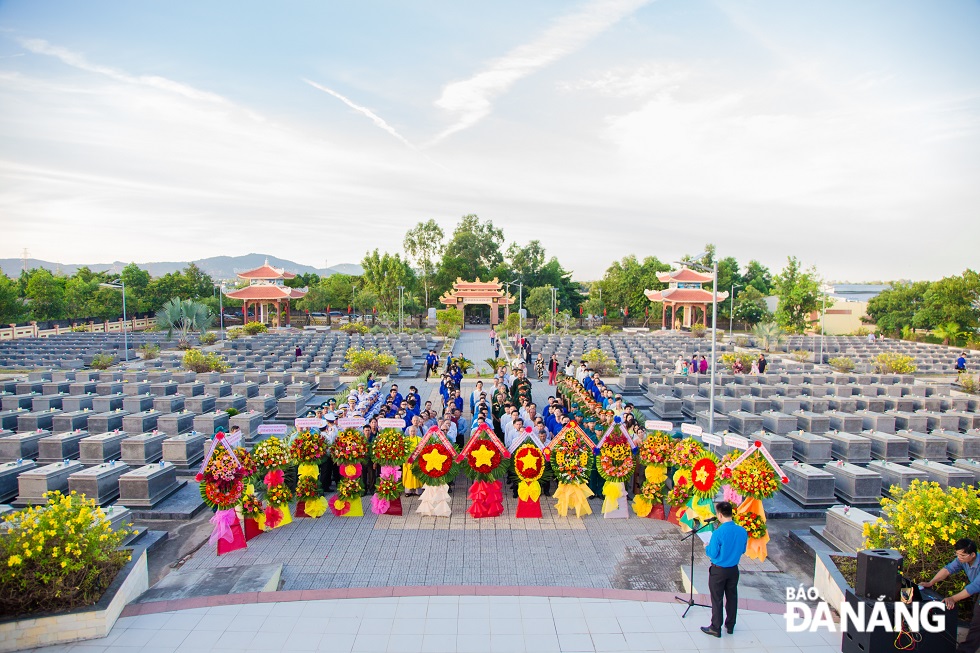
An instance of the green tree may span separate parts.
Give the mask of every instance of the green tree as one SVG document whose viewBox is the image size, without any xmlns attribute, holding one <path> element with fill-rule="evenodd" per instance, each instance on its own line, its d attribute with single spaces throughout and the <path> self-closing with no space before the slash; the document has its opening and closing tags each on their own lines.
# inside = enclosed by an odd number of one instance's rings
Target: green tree
<svg viewBox="0 0 980 653">
<path fill-rule="evenodd" d="M 532 240 L 524 247 L 520 247 L 517 243 L 513 243 L 506 249 L 506 259 L 515 276 L 529 287 L 535 287 L 541 285 L 539 278 L 545 263 L 546 257 L 545 249 L 538 240 Z"/>
<path fill-rule="evenodd" d="M 752 286 L 763 296 L 770 296 L 772 288 L 772 276 L 768 268 L 755 260 L 750 260 L 742 277 L 743 283 L 747 286 Z"/>
<path fill-rule="evenodd" d="M 397 310 L 399 294 L 398 286 L 403 286 L 407 289 L 414 283 L 414 274 L 407 262 L 403 260 L 399 254 L 379 254 L 379 250 L 375 249 L 372 253 L 367 254 L 360 264 L 364 270 L 363 279 L 367 289 L 375 294 L 382 310 L 388 311 Z M 359 307 L 364 303 L 359 301 Z"/>
<path fill-rule="evenodd" d="M 646 257 L 642 262 L 638 261 L 635 255 L 629 255 L 611 265 L 598 285 L 602 292 L 602 303 L 611 311 L 622 311 L 623 307 L 628 307 L 630 315 L 636 316 L 645 315 L 651 303 L 644 294 L 644 290 L 658 290 L 666 286 L 658 280 L 657 273 L 671 270 L 670 265 L 662 262 L 655 257 Z"/>
<path fill-rule="evenodd" d="M 98 283 L 94 280 L 94 275 L 89 275 L 91 280 L 85 281 L 85 275 L 76 275 L 66 280 L 64 296 L 64 313 L 66 318 L 74 320 L 91 316 L 94 307 L 93 300 Z"/>
<path fill-rule="evenodd" d="M 440 265 L 440 272 L 449 262 L 457 274 L 448 280 L 447 274 L 439 274 L 439 280 L 443 283 L 448 282 L 444 289 L 448 289 L 457 276 L 469 281 L 477 278 L 486 279 L 490 276 L 492 270 L 504 262 L 501 250 L 504 238 L 502 230 L 494 227 L 492 221 L 480 222 L 478 216 L 470 214 L 463 217 L 455 229 L 443 252 L 443 258 Z"/>
<path fill-rule="evenodd" d="M 730 314 L 733 298 L 731 294 L 733 285 L 741 287 L 745 286 L 743 279 L 739 272 L 739 265 L 737 261 L 734 257 L 727 257 L 718 261 L 718 290 L 722 292 L 726 292 L 730 293 L 727 299 L 718 303 L 718 315 Z M 740 292 L 741 288 L 736 288 L 735 293 Z"/>
<path fill-rule="evenodd" d="M 186 296 L 197 298 L 212 297 L 214 293 L 214 282 L 212 277 L 192 262 L 185 267 L 182 273 L 186 284 Z"/>
<path fill-rule="evenodd" d="M 740 321 L 753 325 L 772 319 L 772 315 L 768 309 L 764 297 L 755 286 L 749 285 L 747 288 L 739 293 L 735 303 L 734 312 L 734 316 Z"/>
<path fill-rule="evenodd" d="M 403 243 L 403 247 L 408 257 L 413 260 L 421 272 L 421 280 L 425 297 L 425 307 L 429 307 L 429 290 L 432 284 L 437 265 L 437 257 L 441 257 L 444 247 L 444 233 L 440 226 L 431 218 L 426 222 L 421 222 L 406 233 Z"/>
<path fill-rule="evenodd" d="M 934 329 L 940 325 L 954 322 L 963 329 L 971 331 L 977 328 L 980 315 L 971 303 L 980 293 L 980 274 L 968 268 L 961 276 L 946 277 L 929 285 L 923 297 L 923 306 L 916 311 L 913 324 L 917 328 Z"/>
<path fill-rule="evenodd" d="M 925 294 L 931 283 L 924 281 L 910 283 L 892 283 L 890 287 L 871 299 L 868 303 L 866 311 L 869 322 L 875 324 L 880 332 L 898 336 L 905 329 L 914 329 L 914 321 L 916 313 L 923 307 Z"/>
<path fill-rule="evenodd" d="M 195 332 L 204 333 L 211 325 L 214 317 L 206 306 L 198 302 L 188 299 L 182 300 L 176 296 L 163 305 L 156 315 L 156 320 L 159 327 L 167 331 L 168 339 L 172 337 L 174 332 L 178 332 L 178 347 L 185 349 L 190 347 L 190 335 Z"/>
<path fill-rule="evenodd" d="M 547 318 L 550 322 L 550 317 L 552 306 L 552 291 L 550 286 L 533 288 L 525 295 L 524 302 L 525 307 L 531 315 L 540 318 Z"/>
<path fill-rule="evenodd" d="M 145 270 L 139 267 L 135 263 L 131 263 L 121 270 L 120 277 L 126 286 L 127 296 L 127 307 L 130 311 L 137 312 L 146 312 L 154 309 L 155 307 L 149 305 L 147 291 L 151 278 L 150 274 Z"/>
<path fill-rule="evenodd" d="M 317 273 L 311 273 L 305 273 L 297 274 L 294 278 L 285 280 L 284 285 L 294 288 L 311 288 L 319 282 L 321 278 Z"/>
<path fill-rule="evenodd" d="M 0 271 L 0 324 L 5 325 L 19 322 L 24 319 L 27 313 L 26 307 L 19 295 L 19 290 L 17 282 L 8 277 Z"/>
<path fill-rule="evenodd" d="M 817 308 L 820 292 L 815 268 L 802 269 L 799 261 L 795 257 L 789 256 L 786 266 L 774 281 L 774 289 L 780 300 L 775 313 L 775 320 L 784 330 L 795 333 L 803 333 L 810 322 L 810 314 Z"/>
<path fill-rule="evenodd" d="M 30 310 L 34 320 L 48 320 L 61 319 L 64 314 L 64 288 L 61 282 L 48 270 L 39 268 L 30 272 L 26 290 L 26 294 L 30 302 Z"/>
</svg>

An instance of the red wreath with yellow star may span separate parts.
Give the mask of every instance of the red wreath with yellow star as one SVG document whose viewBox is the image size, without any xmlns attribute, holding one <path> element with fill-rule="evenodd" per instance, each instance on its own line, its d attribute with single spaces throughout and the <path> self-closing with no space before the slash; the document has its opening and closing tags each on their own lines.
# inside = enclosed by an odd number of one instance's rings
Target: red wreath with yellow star
<svg viewBox="0 0 980 653">
<path fill-rule="evenodd" d="M 722 479 L 718 467 L 718 459 L 712 452 L 707 452 L 695 462 L 691 469 L 691 482 L 693 494 L 702 499 L 714 499 L 720 489 Z"/>
<path fill-rule="evenodd" d="M 515 472 L 521 481 L 529 483 L 537 481 L 542 477 L 545 470 L 545 462 L 544 457 L 540 449 L 532 443 L 527 443 L 520 446 L 515 452 L 513 457 Z"/>
</svg>

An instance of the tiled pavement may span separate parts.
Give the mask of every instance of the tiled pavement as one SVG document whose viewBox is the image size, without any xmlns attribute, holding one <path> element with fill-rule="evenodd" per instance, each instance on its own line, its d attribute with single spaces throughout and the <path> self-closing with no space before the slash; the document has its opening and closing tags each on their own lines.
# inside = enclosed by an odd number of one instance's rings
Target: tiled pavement
<svg viewBox="0 0 980 653">
<path fill-rule="evenodd" d="M 487 653 L 521 652 L 668 651 L 675 653 L 737 650 L 764 653 L 832 653 L 840 650 L 840 636 L 830 633 L 786 633 L 782 615 L 741 609 L 735 633 L 716 640 L 698 631 L 709 619 L 707 608 L 694 607 L 686 619 L 680 618 L 684 604 L 661 601 L 637 601 L 584 597 L 443 595 L 254 602 L 257 595 L 248 595 L 252 603 L 209 606 L 199 602 L 196 607 L 122 617 L 106 638 L 69 645 L 36 649 L 45 653 L 120 653 L 142 651 L 148 653 L 184 653 L 226 650 L 272 653 L 300 651 L 420 653 L 462 652 Z"/>
</svg>

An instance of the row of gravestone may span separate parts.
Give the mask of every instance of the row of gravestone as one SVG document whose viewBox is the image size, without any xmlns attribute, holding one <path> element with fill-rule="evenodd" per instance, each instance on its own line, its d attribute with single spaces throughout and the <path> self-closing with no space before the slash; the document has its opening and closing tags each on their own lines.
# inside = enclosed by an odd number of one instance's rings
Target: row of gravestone
<svg viewBox="0 0 980 653">
<path fill-rule="evenodd" d="M 918 373 L 954 373 L 954 361 L 962 354 L 967 360 L 968 368 L 975 369 L 980 361 L 980 354 L 974 351 L 926 343 L 896 340 L 880 340 L 872 344 L 862 337 L 848 337 L 828 338 L 822 344 L 820 338 L 808 337 L 791 337 L 781 344 L 780 349 L 786 351 L 805 350 L 819 356 L 822 351 L 824 363 L 834 357 L 840 356 L 849 357 L 862 367 L 872 368 L 876 357 L 883 353 L 892 353 L 906 355 L 912 357 L 916 365 Z"/>
<path fill-rule="evenodd" d="M 33 369 L 50 367 L 65 368 L 79 368 L 90 364 L 95 356 L 101 354 L 111 354 L 119 358 L 124 357 L 124 346 L 129 346 L 131 359 L 137 359 L 136 350 L 144 345 L 153 344 L 165 349 L 173 347 L 175 343 L 168 340 L 165 333 L 145 332 L 135 332 L 128 335 L 125 342 L 122 334 L 67 334 L 45 338 L 34 338 L 0 342 L 0 367 Z"/>
<path fill-rule="evenodd" d="M 569 359 L 576 363 L 590 350 L 598 349 L 614 360 L 623 374 L 649 373 L 664 370 L 673 369 L 677 358 L 688 360 L 696 353 L 707 353 L 711 346 L 711 342 L 683 336 L 661 336 L 651 337 L 621 336 L 591 337 L 585 338 L 570 336 L 559 337 L 549 336 L 531 336 L 531 351 L 535 354 L 540 352 L 547 359 L 554 353 L 562 363 Z M 726 343 L 717 343 L 716 349 L 719 356 L 731 348 Z"/>
</svg>

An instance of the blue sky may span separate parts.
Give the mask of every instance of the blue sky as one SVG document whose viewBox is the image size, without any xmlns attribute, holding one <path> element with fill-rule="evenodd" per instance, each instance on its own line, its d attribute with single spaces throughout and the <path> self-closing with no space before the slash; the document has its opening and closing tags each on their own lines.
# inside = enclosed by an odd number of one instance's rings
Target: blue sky
<svg viewBox="0 0 980 653">
<path fill-rule="evenodd" d="M 830 279 L 938 278 L 976 265 L 980 233 L 980 5 L 975 2 L 729 2 L 617 0 L 468 3 L 432 2 L 182 2 L 152 3 L 7 0 L 0 10 L 0 258 L 20 255 L 65 262 L 182 260 L 259 251 L 317 266 L 357 261 L 371 248 L 399 252 L 404 232 L 419 221 L 435 218 L 449 234 L 461 214 L 474 213 L 504 229 L 507 242 L 538 239 L 582 280 L 600 276 L 609 263 L 628 254 L 674 260 L 713 241 L 722 257 L 757 258 L 778 270 L 791 253 Z"/>
</svg>

